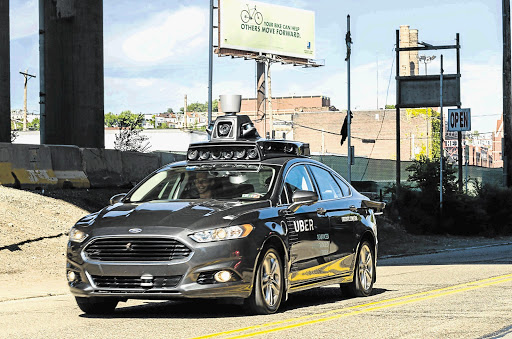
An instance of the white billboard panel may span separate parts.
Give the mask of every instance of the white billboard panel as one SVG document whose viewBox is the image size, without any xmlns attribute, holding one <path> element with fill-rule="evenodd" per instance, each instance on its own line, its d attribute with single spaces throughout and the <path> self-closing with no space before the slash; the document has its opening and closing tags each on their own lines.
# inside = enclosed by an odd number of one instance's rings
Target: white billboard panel
<svg viewBox="0 0 512 339">
<path fill-rule="evenodd" d="M 269 53 L 278 55 L 309 59 L 315 59 L 315 23 L 314 12 L 305 10 L 264 3 L 254 1 L 234 0 L 220 0 L 219 5 L 219 48 L 223 48 L 254 52 Z"/>
</svg>

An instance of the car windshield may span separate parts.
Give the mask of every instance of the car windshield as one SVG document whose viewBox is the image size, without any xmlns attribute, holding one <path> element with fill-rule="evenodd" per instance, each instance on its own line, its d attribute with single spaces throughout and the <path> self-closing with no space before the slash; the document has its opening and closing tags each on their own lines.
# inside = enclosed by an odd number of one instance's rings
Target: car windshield
<svg viewBox="0 0 512 339">
<path fill-rule="evenodd" d="M 159 171 L 140 185 L 127 199 L 131 202 L 139 202 L 157 200 L 171 200 L 220 199 L 255 200 L 264 199 L 275 181 L 275 169 L 269 166 L 261 165 L 236 165 L 222 164 L 220 165 L 204 165 L 180 167 L 174 167 Z"/>
</svg>

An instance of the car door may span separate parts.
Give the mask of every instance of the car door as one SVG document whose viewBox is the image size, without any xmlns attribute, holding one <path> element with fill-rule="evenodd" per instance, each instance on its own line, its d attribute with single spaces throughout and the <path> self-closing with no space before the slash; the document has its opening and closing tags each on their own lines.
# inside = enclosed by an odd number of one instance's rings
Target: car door
<svg viewBox="0 0 512 339">
<path fill-rule="evenodd" d="M 353 258 L 355 239 L 355 229 L 360 217 L 351 196 L 351 192 L 349 186 L 344 181 L 328 170 L 318 166 L 311 165 L 310 169 L 317 184 L 319 193 L 321 197 L 321 205 L 322 211 L 328 219 L 329 223 L 329 236 L 330 242 L 328 254 L 326 256 L 326 261 L 332 263 L 329 267 L 329 273 L 333 275 L 344 275 L 349 273 Z"/>
<path fill-rule="evenodd" d="M 291 280 L 292 284 L 298 284 L 305 281 L 319 278 L 315 268 L 325 262 L 324 256 L 328 253 L 329 245 L 328 239 L 318 242 L 319 234 L 327 235 L 329 231 L 329 225 L 328 218 L 321 216 L 317 213 L 317 203 L 309 206 L 304 205 L 297 209 L 296 213 L 291 213 L 286 216 L 286 220 L 288 227 L 288 237 L 290 245 L 291 270 L 292 276 Z M 298 164 L 291 167 L 285 175 L 283 190 L 281 194 L 281 200 L 287 203 L 291 203 L 293 193 L 298 190 L 303 190 L 316 192 L 316 189 L 311 179 L 310 174 L 307 169 L 303 164 Z"/>
</svg>

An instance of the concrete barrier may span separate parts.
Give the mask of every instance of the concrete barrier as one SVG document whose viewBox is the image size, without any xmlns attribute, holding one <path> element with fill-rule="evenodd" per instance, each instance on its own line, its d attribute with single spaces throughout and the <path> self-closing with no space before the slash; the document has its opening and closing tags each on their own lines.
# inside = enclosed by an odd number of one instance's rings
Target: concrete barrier
<svg viewBox="0 0 512 339">
<path fill-rule="evenodd" d="M 0 185 L 11 186 L 23 188 L 67 188 L 132 187 L 155 170 L 167 164 L 187 159 L 184 154 L 161 151 L 157 151 L 149 153 L 125 152 L 108 149 L 80 148 L 76 146 L 58 145 L 40 145 L 0 143 Z"/>
<path fill-rule="evenodd" d="M 174 162 L 186 160 L 186 155 L 184 154 L 173 153 L 165 151 L 156 151 L 152 153 L 159 155 L 159 165 L 160 167 Z"/>
<path fill-rule="evenodd" d="M 1 163 L 0 170 L 2 172 L 0 175 L 0 184 L 24 188 L 32 188 L 57 187 L 58 181 L 52 167 L 50 149 L 44 145 L 31 145 L 17 144 L 1 143 L 0 148 Z"/>
<path fill-rule="evenodd" d="M 90 183 L 90 186 L 95 188 L 102 187 L 117 187 L 126 186 L 127 183 L 122 179 L 122 165 L 121 152 L 116 150 L 89 148 L 80 148 L 80 150 L 82 161 L 82 167 Z"/>
<path fill-rule="evenodd" d="M 160 167 L 159 156 L 158 154 L 150 153 L 126 152 L 121 152 L 122 168 L 122 178 L 125 183 L 125 185 L 130 184 L 134 186 L 149 174 Z"/>
<path fill-rule="evenodd" d="M 58 180 L 57 187 L 68 188 L 90 188 L 90 183 L 82 167 L 82 159 L 79 147 L 75 146 L 61 145 L 48 145 L 51 151 L 51 156 L 52 166 L 54 173 Z"/>
</svg>

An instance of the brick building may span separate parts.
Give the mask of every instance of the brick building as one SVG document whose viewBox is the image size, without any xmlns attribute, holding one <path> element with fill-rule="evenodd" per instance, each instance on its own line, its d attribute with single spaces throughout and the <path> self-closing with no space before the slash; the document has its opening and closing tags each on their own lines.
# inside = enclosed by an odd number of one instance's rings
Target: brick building
<svg viewBox="0 0 512 339">
<path fill-rule="evenodd" d="M 289 140 L 298 140 L 309 143 L 312 152 L 319 153 L 347 154 L 347 144 L 340 146 L 340 131 L 347 111 L 339 111 L 330 104 L 330 98 L 323 96 L 301 96 L 299 97 L 278 97 L 272 99 L 273 123 L 276 138 L 282 138 L 284 133 L 285 138 Z M 387 110 L 354 111 L 351 129 L 352 139 L 351 143 L 355 148 L 355 156 L 364 157 L 379 159 L 396 159 L 395 128 L 396 110 Z M 430 134 L 429 121 L 422 117 L 413 117 L 408 115 L 406 110 L 401 110 L 401 160 L 412 160 L 423 150 L 428 150 Z M 264 136 L 265 120 L 256 115 L 256 99 L 242 99 L 240 114 L 248 115 L 253 121 L 260 135 Z M 266 131 L 270 133 L 270 117 L 266 116 Z M 214 112 L 213 118 L 223 114 L 221 104 L 219 102 L 219 113 Z"/>
<path fill-rule="evenodd" d="M 490 137 L 485 135 L 483 136 L 473 137 L 469 140 L 466 140 L 466 147 L 468 147 L 468 164 L 474 166 L 493 168 L 499 168 L 503 167 L 502 149 L 503 129 L 503 118 L 501 117 L 497 122 L 495 130 Z"/>
<path fill-rule="evenodd" d="M 404 51 L 400 53 L 400 76 L 415 76 L 419 74 L 419 62 L 418 51 Z M 400 39 L 400 48 L 409 47 L 418 47 L 418 29 L 411 29 L 406 25 L 401 25 L 399 33 Z"/>
<path fill-rule="evenodd" d="M 351 144 L 355 150 L 355 156 L 378 159 L 396 159 L 396 109 L 386 110 L 353 111 L 351 130 L 352 139 Z M 293 115 L 293 135 L 295 139 L 310 143 L 311 151 L 321 153 L 347 154 L 347 144 L 340 145 L 340 131 L 347 111 L 334 111 L 332 112 L 298 112 Z M 431 147 L 428 142 L 430 138 L 430 122 L 422 117 L 409 116 L 405 110 L 401 110 L 401 140 L 400 144 L 401 160 L 408 160 L 415 159 L 420 152 Z"/>
</svg>

